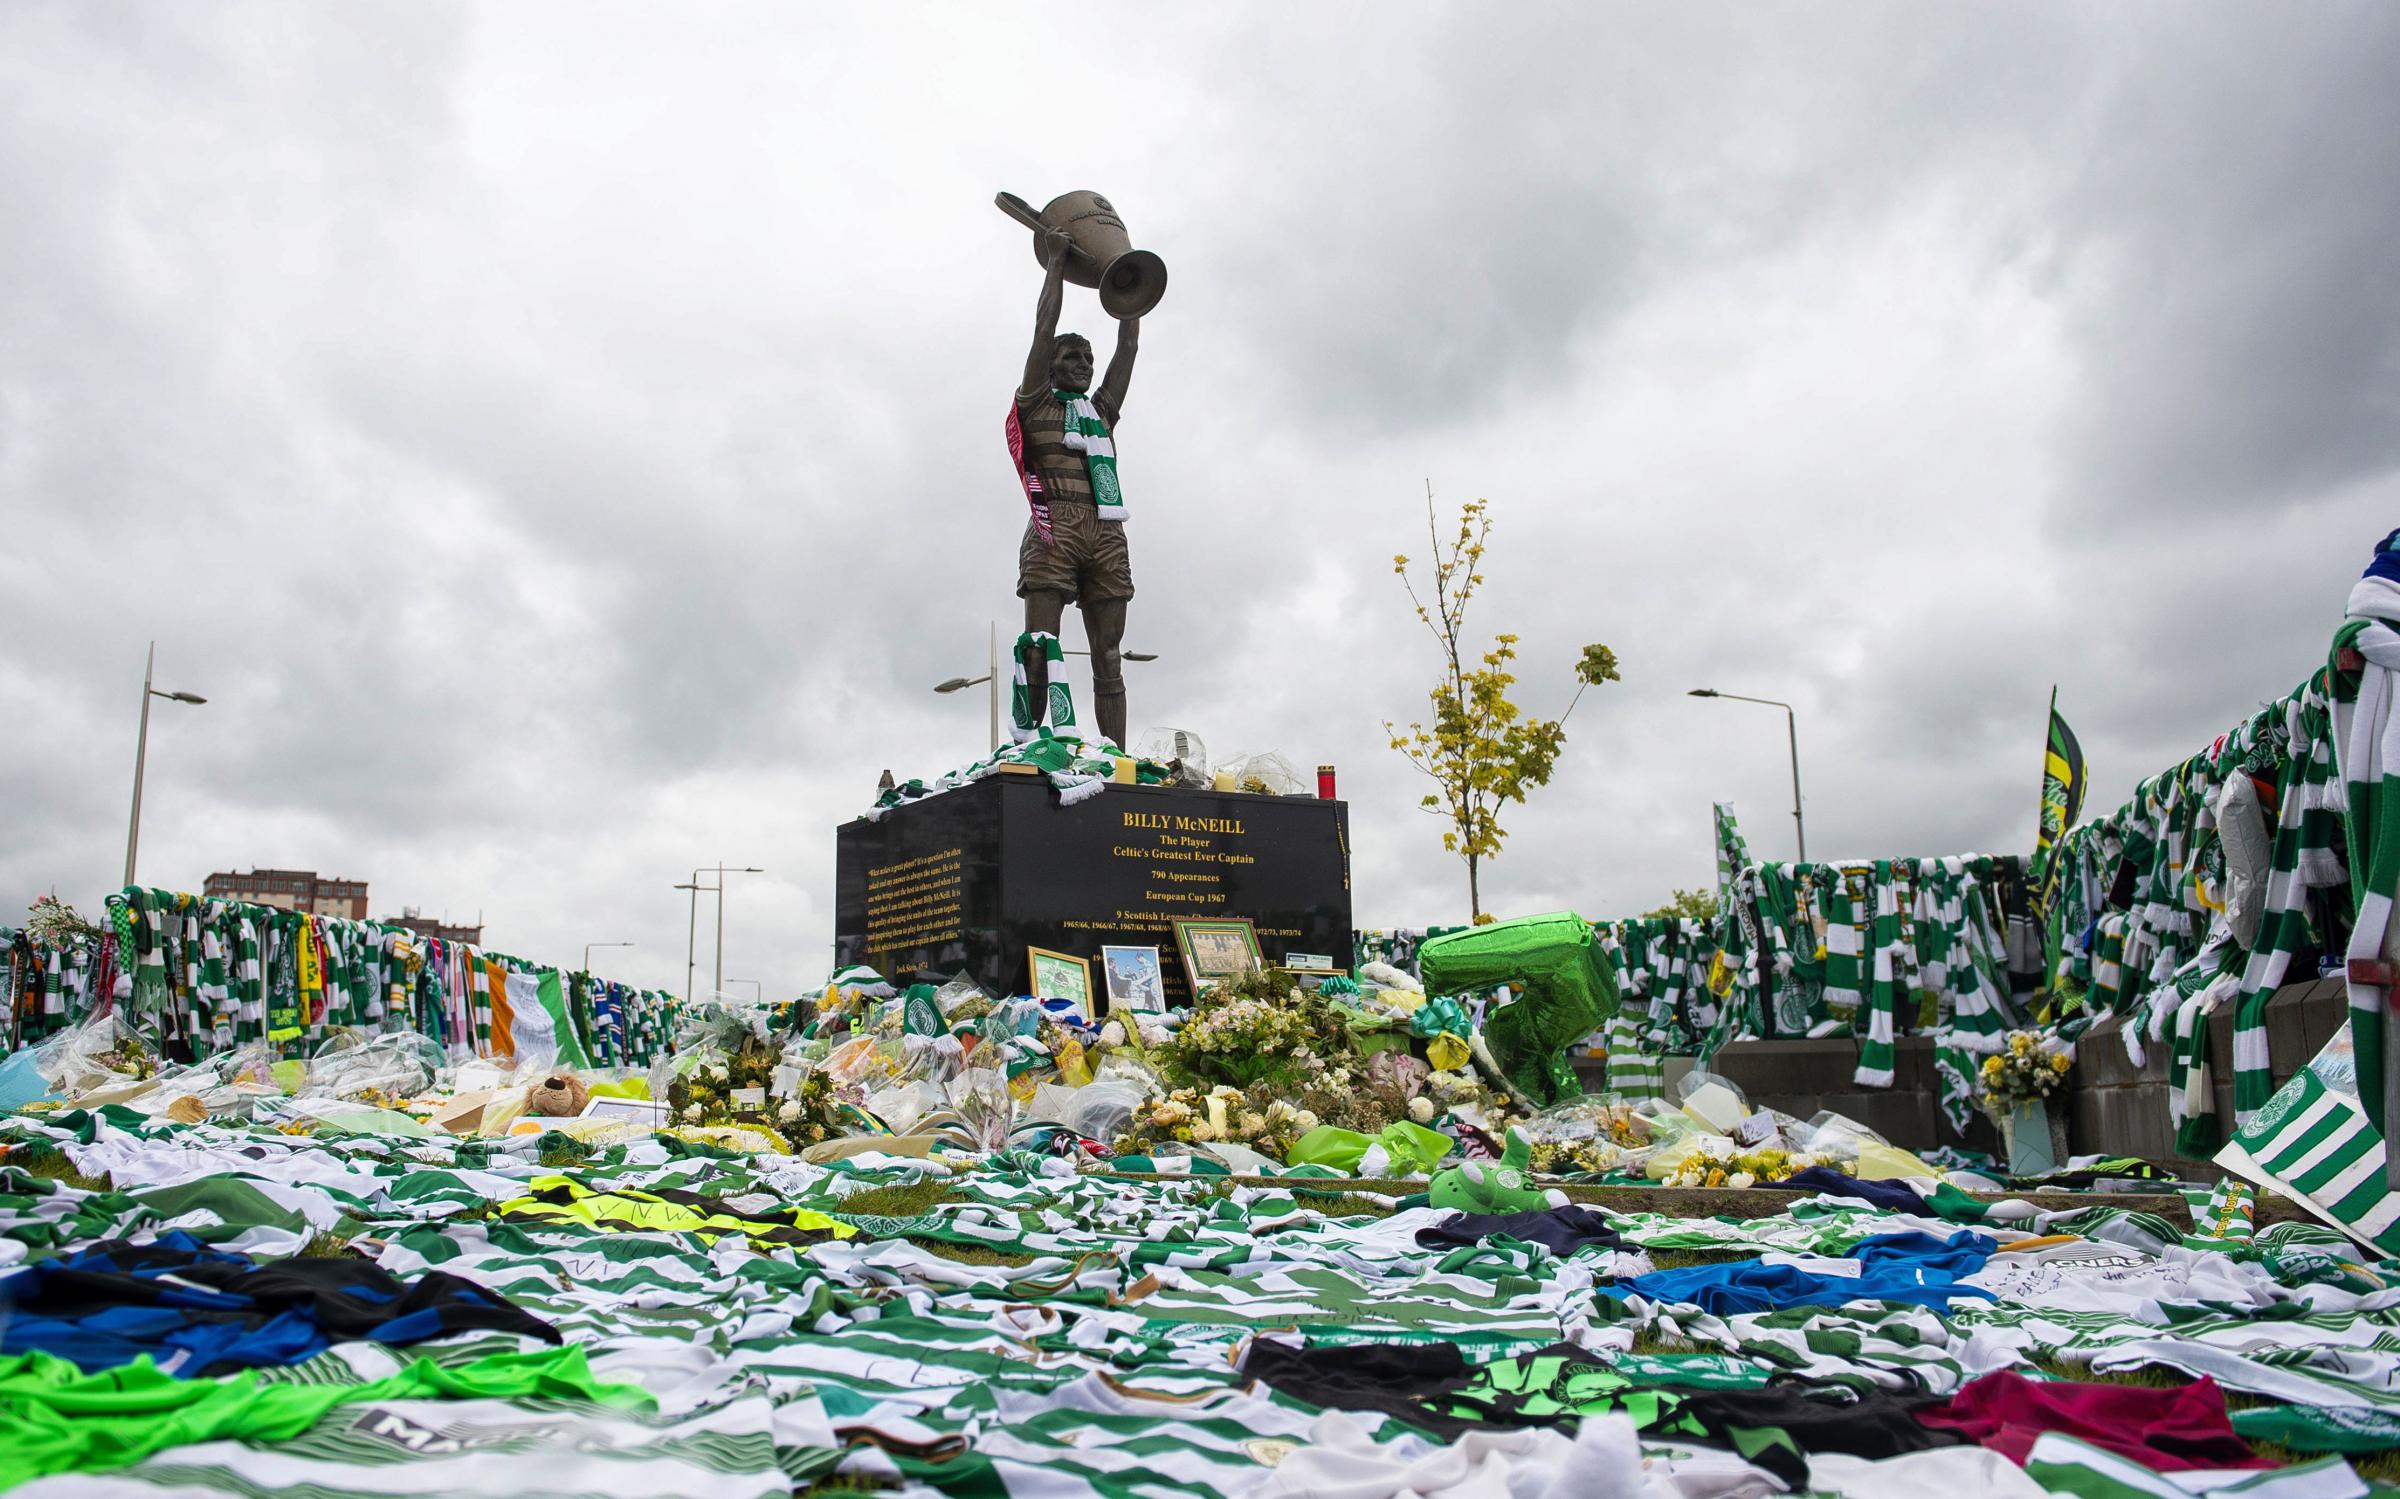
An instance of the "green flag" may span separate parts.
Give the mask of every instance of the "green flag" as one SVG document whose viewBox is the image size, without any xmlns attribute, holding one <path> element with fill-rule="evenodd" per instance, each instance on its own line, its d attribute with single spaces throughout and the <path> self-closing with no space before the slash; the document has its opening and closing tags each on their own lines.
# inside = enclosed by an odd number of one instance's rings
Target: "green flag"
<svg viewBox="0 0 2400 1499">
<path fill-rule="evenodd" d="M 2033 862 L 2033 893 L 2038 909 L 2048 910 L 2063 864 L 2054 855 L 2081 811 L 2087 784 L 2084 756 L 2072 730 L 2057 710 L 2055 688 L 2050 713 L 2039 809 L 2036 849 Z"/>
</svg>

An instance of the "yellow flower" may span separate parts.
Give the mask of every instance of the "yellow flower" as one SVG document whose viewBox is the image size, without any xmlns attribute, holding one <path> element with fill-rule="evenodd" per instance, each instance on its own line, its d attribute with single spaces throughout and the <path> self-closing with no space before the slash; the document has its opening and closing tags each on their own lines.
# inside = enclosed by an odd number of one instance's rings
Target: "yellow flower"
<svg viewBox="0 0 2400 1499">
<path fill-rule="evenodd" d="M 2064 1052 L 2051 1056 L 2050 1064 L 2053 1071 L 2062 1075 L 2069 1071 L 2071 1066 L 2071 1060 Z"/>
<path fill-rule="evenodd" d="M 1986 1059 L 1983 1065 L 1983 1072 L 1996 1077 L 2000 1074 L 2003 1068 L 2003 1061 L 1999 1056 L 1995 1055 Z"/>
<path fill-rule="evenodd" d="M 2032 1039 L 2028 1034 L 2020 1032 L 2011 1035 L 2009 1039 L 2010 1050 L 2017 1055 L 2023 1055 L 2031 1048 Z"/>
</svg>

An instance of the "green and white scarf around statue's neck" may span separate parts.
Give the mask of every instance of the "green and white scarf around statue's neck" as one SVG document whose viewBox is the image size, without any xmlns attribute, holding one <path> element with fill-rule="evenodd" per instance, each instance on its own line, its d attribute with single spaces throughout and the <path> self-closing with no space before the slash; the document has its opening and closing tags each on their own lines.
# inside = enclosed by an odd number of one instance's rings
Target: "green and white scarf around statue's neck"
<svg viewBox="0 0 2400 1499">
<path fill-rule="evenodd" d="M 1128 518 L 1116 470 L 1116 458 L 1109 428 L 1088 393 L 1054 389 L 1054 396 L 1064 410 L 1063 445 L 1069 450 L 1085 454 L 1091 487 L 1100 521 L 1123 523 Z"/>
<path fill-rule="evenodd" d="M 1055 738 L 1080 740 L 1070 687 L 1064 679 L 1063 649 L 1057 636 L 1047 632 L 1027 632 L 1019 636 L 1013 652 L 1014 672 L 1011 713 L 1011 733 L 1015 743 L 1023 744 L 1045 734 Z M 1029 699 L 1026 661 L 1028 649 L 1040 649 L 1048 665 L 1046 699 L 1038 715 Z"/>
</svg>

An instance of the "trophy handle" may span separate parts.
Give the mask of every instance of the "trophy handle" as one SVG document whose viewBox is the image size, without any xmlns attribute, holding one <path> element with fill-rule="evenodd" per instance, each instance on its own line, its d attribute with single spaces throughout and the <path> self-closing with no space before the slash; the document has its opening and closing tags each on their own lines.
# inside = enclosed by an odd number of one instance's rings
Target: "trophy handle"
<svg viewBox="0 0 2400 1499">
<path fill-rule="evenodd" d="M 1002 211 L 1021 224 L 1039 233 L 1046 227 L 1035 210 L 1021 198 L 1003 190 L 996 195 L 995 204 Z"/>
<path fill-rule="evenodd" d="M 995 204 L 1002 212 L 1034 232 L 1036 260 L 1040 260 L 1042 252 L 1042 238 L 1049 228 L 1038 212 L 1022 199 L 1011 193 L 1003 191 L 996 194 Z M 1091 268 L 1087 273 L 1096 275 L 1099 267 L 1090 253 L 1070 241 L 1068 256 L 1069 262 Z"/>
</svg>

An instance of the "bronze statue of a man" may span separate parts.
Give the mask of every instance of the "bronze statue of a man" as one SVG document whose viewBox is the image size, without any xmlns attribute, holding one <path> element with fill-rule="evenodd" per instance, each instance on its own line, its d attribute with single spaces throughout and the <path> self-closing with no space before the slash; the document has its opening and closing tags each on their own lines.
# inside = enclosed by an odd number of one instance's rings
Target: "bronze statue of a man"
<svg viewBox="0 0 2400 1499">
<path fill-rule="evenodd" d="M 1113 435 L 1120 419 L 1137 348 L 1139 317 L 1122 318 L 1107 373 L 1093 390 L 1094 354 L 1090 341 L 1079 334 L 1056 332 L 1071 241 L 1064 229 L 1048 228 L 1040 236 L 1045 272 L 1032 344 L 1009 424 L 1010 445 L 1033 512 L 1020 547 L 1017 592 L 1024 603 L 1025 632 L 1055 638 L 1068 604 L 1080 606 L 1092 657 L 1095 725 L 1103 739 L 1124 748 L 1127 710 L 1121 647 L 1128 602 L 1135 592 L 1124 531 L 1125 505 L 1116 481 Z M 1020 643 L 1027 704 L 1048 703 L 1049 659 L 1043 641 Z M 1045 721 L 1037 705 L 1034 724 Z"/>
</svg>

